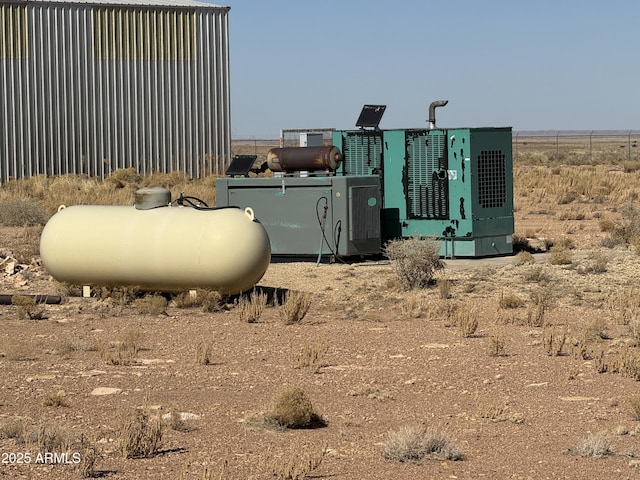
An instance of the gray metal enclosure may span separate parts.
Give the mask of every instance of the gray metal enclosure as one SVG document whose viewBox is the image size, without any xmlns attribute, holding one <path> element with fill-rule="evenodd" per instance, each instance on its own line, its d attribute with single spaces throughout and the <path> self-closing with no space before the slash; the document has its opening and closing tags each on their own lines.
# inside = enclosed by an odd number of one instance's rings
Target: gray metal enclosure
<svg viewBox="0 0 640 480">
<path fill-rule="evenodd" d="M 142 174 L 180 170 L 193 178 L 223 172 L 231 153 L 228 24 L 228 7 L 186 0 L 96 1 L 69 2 L 40 0 L 0 1 L 0 181 L 37 175 L 86 174 L 103 178 L 117 169 L 133 167 Z"/>
</svg>

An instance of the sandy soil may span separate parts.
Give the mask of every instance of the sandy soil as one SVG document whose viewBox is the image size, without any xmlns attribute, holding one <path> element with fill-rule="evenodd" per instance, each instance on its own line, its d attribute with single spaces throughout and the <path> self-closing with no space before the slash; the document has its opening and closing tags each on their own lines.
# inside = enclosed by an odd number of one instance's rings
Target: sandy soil
<svg viewBox="0 0 640 480">
<path fill-rule="evenodd" d="M 19 419 L 32 430 L 44 426 L 84 434 L 99 450 L 94 475 L 111 479 L 273 479 L 270 464 L 286 464 L 291 456 L 326 454 L 308 478 L 345 479 L 638 479 L 640 424 L 630 414 L 629 399 L 640 392 L 638 381 L 620 374 L 598 372 L 634 341 L 630 325 L 624 325 L 612 300 L 624 294 L 631 299 L 640 275 L 640 257 L 628 249 L 602 249 L 597 217 L 561 222 L 548 215 L 518 211 L 517 232 L 531 231 L 541 238 L 570 237 L 576 246 L 569 265 L 551 265 L 546 254 L 536 254 L 536 265 L 517 265 L 512 258 L 449 261 L 438 277 L 450 285 L 449 299 L 438 286 L 418 292 L 405 292 L 399 286 L 391 263 L 378 260 L 350 264 L 305 262 L 273 263 L 262 280 L 261 286 L 306 291 L 313 296 L 311 308 L 301 324 L 284 325 L 275 306 L 266 309 L 257 323 L 241 322 L 235 309 L 207 314 L 199 308 L 178 308 L 170 304 L 163 314 L 142 314 L 132 305 L 121 307 L 109 301 L 71 298 L 65 304 L 44 306 L 44 320 L 21 319 L 15 305 L 0 306 L 0 426 Z M 419 424 L 443 431 L 464 455 L 462 461 L 427 459 L 417 464 L 386 461 L 381 454 L 390 431 Z M 37 438 L 7 438 L 7 428 L 2 426 L 0 478 L 79 478 L 72 456 L 65 462 L 38 457 Z M 302 387 L 327 423 L 324 428 L 277 431 L 247 426 L 247 417 L 265 410 L 286 384 Z M 141 406 L 158 416 L 174 411 L 194 414 L 179 430 L 166 425 L 159 452 L 150 458 L 124 459 L 118 445 L 123 420 Z M 39 267 L 32 265 L 25 270 L 4 272 L 2 294 L 56 294 L 60 286 Z M 103 356 L 130 331 L 143 332 L 142 347 L 132 365 L 112 365 Z M 592 434 L 601 434 L 610 446 L 610 454 L 598 459 L 571 453 Z M 463 337 L 451 311 L 467 311 L 480 322 L 474 335 Z M 542 327 L 529 320 L 534 297 L 549 300 Z M 549 354 L 546 344 L 551 333 L 567 335 L 559 355 Z M 211 345 L 211 364 L 203 365 L 196 361 L 198 344 Z M 594 273 L 591 267 L 594 250 L 606 257 L 606 272 Z M 523 306 L 501 309 L 500 302 L 508 295 L 520 297 Z M 310 351 L 319 354 L 318 364 L 308 368 L 302 361 Z M 10 250 L 14 232 L 5 231 L 0 246 Z M 92 395 L 100 387 L 118 389 L 107 395 Z M 62 398 L 63 405 L 45 406 L 52 397 Z M 16 464 L 26 454 L 31 458 L 29 464 Z"/>
</svg>

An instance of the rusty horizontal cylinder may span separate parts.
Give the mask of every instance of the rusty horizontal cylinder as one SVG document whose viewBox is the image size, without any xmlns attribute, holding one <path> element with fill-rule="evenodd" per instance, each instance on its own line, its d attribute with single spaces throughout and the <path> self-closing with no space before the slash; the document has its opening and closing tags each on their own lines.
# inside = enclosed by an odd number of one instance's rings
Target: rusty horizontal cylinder
<svg viewBox="0 0 640 480">
<path fill-rule="evenodd" d="M 274 172 L 317 171 L 318 170 L 336 170 L 342 158 L 342 154 L 338 148 L 334 146 L 320 146 L 318 147 L 294 147 L 274 148 L 270 149 L 267 155 L 267 164 L 270 170 Z"/>
</svg>

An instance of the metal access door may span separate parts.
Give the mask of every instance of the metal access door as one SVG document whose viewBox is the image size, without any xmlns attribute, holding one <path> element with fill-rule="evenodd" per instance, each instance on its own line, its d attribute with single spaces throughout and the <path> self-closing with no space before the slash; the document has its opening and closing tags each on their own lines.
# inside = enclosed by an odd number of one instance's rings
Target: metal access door
<svg viewBox="0 0 640 480">
<path fill-rule="evenodd" d="M 444 220 L 449 219 L 448 162 L 446 139 L 446 132 L 442 130 L 408 130 L 406 134 L 406 160 L 405 195 L 407 202 L 407 219 L 429 219 Z"/>
</svg>

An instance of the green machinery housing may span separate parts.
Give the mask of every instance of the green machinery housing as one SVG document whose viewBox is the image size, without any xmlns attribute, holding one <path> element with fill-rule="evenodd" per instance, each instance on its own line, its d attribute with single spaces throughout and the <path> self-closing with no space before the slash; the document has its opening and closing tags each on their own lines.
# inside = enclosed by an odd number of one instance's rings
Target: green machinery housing
<svg viewBox="0 0 640 480">
<path fill-rule="evenodd" d="M 441 256 L 447 258 L 507 255 L 513 253 L 512 238 L 514 231 L 511 127 L 437 128 L 435 124 L 435 107 L 446 105 L 446 100 L 431 103 L 428 128 L 382 130 L 376 127 L 386 106 L 365 104 L 355 130 L 334 131 L 331 148 L 341 153 L 341 159 L 329 168 L 326 162 L 317 171 L 310 167 L 313 162 L 300 163 L 306 170 L 303 176 L 276 165 L 276 170 L 283 169 L 282 178 L 225 178 L 217 181 L 217 205 L 251 206 L 270 235 L 273 255 L 309 255 L 334 254 L 340 256 L 379 254 L 390 239 L 413 237 L 435 237 L 441 241 Z"/>
</svg>

